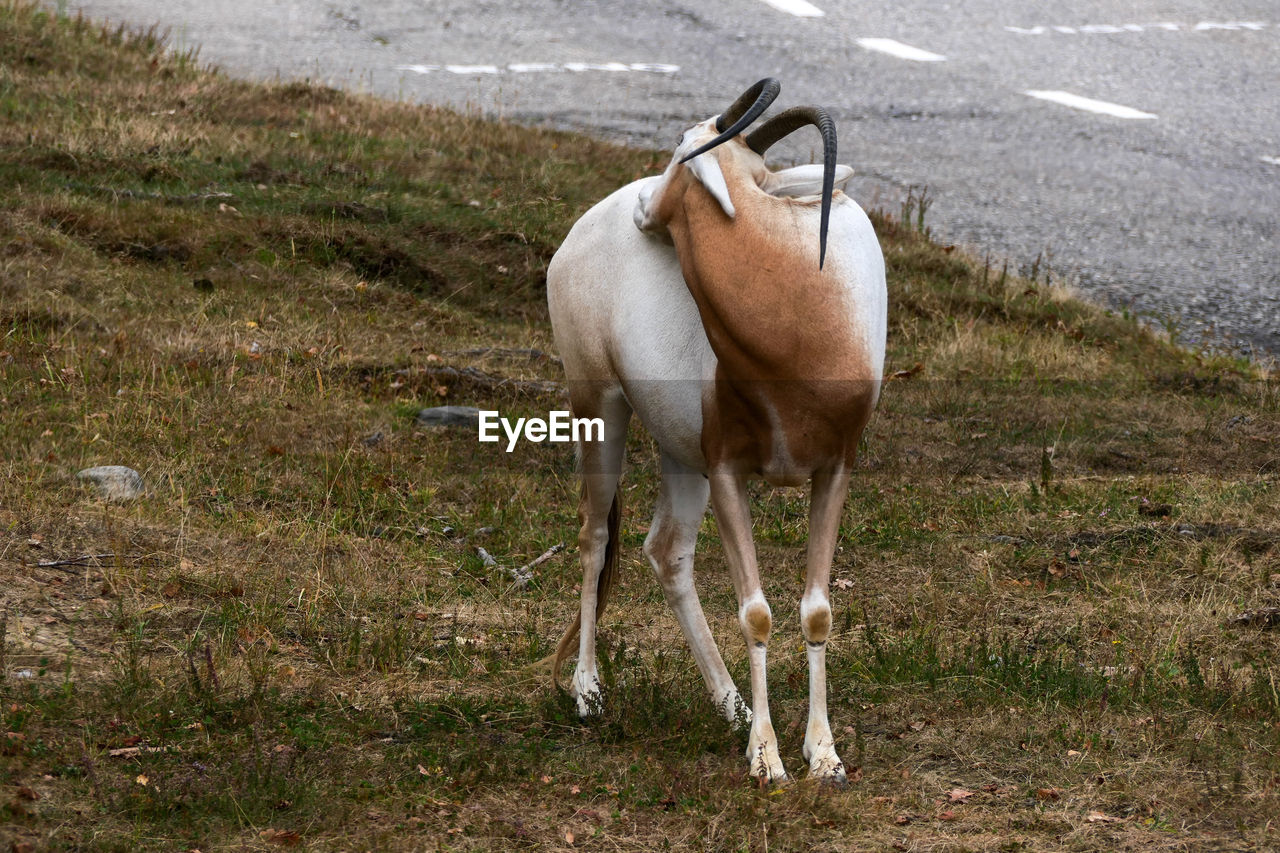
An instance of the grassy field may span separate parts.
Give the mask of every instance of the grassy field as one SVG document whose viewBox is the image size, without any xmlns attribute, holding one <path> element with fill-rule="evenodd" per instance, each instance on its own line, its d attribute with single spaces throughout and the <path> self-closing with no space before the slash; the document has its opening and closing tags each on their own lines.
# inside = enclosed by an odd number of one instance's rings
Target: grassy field
<svg viewBox="0 0 1280 853">
<path fill-rule="evenodd" d="M 565 445 L 479 446 L 472 432 L 418 426 L 418 408 L 455 402 L 532 416 L 563 404 L 544 300 L 545 265 L 576 216 L 620 184 L 663 167 L 667 155 L 298 84 L 248 85 L 208 71 L 149 36 L 114 32 L 0 0 L 0 844 L 30 849 L 851 850 L 1267 850 L 1280 843 L 1280 686 L 1280 382 L 1259 365 L 1177 348 L 1130 317 L 1079 303 L 1032 269 L 1017 277 L 929 241 L 918 208 L 875 213 L 891 275 L 890 373 L 845 513 L 832 584 L 836 623 L 828 661 L 837 745 L 856 782 L 840 792 L 804 783 L 761 791 L 746 778 L 745 738 L 718 719 L 640 552 L 657 483 L 652 442 L 635 431 L 624 485 L 623 577 L 603 626 L 605 714 L 584 725 L 538 667 L 575 611 L 579 575 L 573 546 L 539 566 L 524 589 L 509 572 L 576 534 L 576 475 Z M 769 678 L 785 763 L 800 774 L 807 677 L 797 617 L 807 501 L 800 489 L 754 489 L 757 540 L 777 623 Z M 706 521 L 698 559 L 705 606 L 740 685 L 747 665 L 714 523 Z M 135 502 L 105 503 L 73 476 L 93 464 L 126 464 L 144 473 L 149 492 Z M 856 153 L 857 125 L 841 129 Z"/>
</svg>

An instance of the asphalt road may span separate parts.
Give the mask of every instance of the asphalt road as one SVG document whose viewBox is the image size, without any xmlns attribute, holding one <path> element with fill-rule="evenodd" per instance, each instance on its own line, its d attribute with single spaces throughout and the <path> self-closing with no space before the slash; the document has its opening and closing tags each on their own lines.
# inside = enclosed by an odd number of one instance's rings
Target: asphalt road
<svg viewBox="0 0 1280 853">
<path fill-rule="evenodd" d="M 670 149 L 683 127 L 718 112 L 757 78 L 772 74 L 784 83 L 780 106 L 811 102 L 828 107 L 840 126 L 841 158 L 862 176 L 851 186 L 862 204 L 895 210 L 908 187 L 926 185 L 934 202 L 927 219 L 940 237 L 1024 269 L 1038 255 L 1092 299 L 1175 320 L 1183 340 L 1230 342 L 1246 351 L 1280 353 L 1280 8 L 1265 0 L 1206 2 L 1082 2 L 1054 12 L 1052 5 L 990 0 L 951 4 L 916 0 L 873 5 L 842 0 L 725 0 L 636 2 L 547 0 L 288 0 L 274 3 L 245 0 L 68 0 L 68 10 L 130 24 L 166 26 L 175 47 L 200 47 L 200 57 L 238 75 L 310 79 L 399 98 L 448 104 L 529 123 L 585 130 L 606 137 Z M 781 151 L 780 162 L 808 161 L 817 137 Z"/>
</svg>

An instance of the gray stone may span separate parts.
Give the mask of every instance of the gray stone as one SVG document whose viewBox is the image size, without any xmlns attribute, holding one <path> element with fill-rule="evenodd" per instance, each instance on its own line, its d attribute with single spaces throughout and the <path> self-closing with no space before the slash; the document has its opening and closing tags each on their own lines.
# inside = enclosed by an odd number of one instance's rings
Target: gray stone
<svg viewBox="0 0 1280 853">
<path fill-rule="evenodd" d="M 76 475 L 79 480 L 95 484 L 100 496 L 106 500 L 122 502 L 139 498 L 144 494 L 145 488 L 143 478 L 137 471 L 125 466 L 99 466 L 82 470 Z"/>
<path fill-rule="evenodd" d="M 477 426 L 479 419 L 479 409 L 472 407 L 450 405 L 423 409 L 417 414 L 417 420 L 419 424 L 427 426 L 452 426 L 473 427 Z"/>
</svg>

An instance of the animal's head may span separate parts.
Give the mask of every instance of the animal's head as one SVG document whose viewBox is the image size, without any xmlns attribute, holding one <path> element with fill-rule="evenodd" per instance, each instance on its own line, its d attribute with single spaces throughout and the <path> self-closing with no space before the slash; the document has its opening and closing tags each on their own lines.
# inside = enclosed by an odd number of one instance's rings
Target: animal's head
<svg viewBox="0 0 1280 853">
<path fill-rule="evenodd" d="M 690 127 L 681 135 L 670 163 L 661 177 L 642 187 L 634 214 L 635 225 L 642 230 L 670 240 L 667 228 L 685 193 L 695 182 L 707 190 L 730 219 L 737 215 L 722 163 L 733 157 L 737 160 L 735 174 L 748 174 L 757 188 L 772 195 L 794 197 L 821 194 L 820 267 L 824 259 L 832 195 L 837 183 L 843 186 L 853 174 L 851 167 L 836 165 L 836 133 L 834 123 L 821 107 L 795 107 L 776 115 L 743 138 L 740 134 L 757 120 L 779 94 L 780 84 L 772 78 L 765 78 L 743 93 L 724 113 Z M 764 155 L 767 149 L 794 131 L 813 124 L 822 134 L 824 159 L 822 167 L 804 166 L 775 172 L 765 168 Z"/>
</svg>

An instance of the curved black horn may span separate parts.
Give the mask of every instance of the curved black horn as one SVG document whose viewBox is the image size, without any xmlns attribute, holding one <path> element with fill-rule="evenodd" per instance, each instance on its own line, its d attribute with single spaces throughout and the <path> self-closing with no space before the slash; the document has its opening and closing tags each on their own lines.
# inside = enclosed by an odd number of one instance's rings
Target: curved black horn
<svg viewBox="0 0 1280 853">
<path fill-rule="evenodd" d="M 824 167 L 820 229 L 820 270 L 824 263 L 831 204 L 834 186 L 837 146 L 835 123 L 822 107 L 808 106 L 791 108 L 775 116 L 747 136 L 747 144 L 754 152 L 763 155 L 768 148 L 799 128 L 810 125 L 816 126 L 822 135 Z"/>
<path fill-rule="evenodd" d="M 683 158 L 680 162 L 685 162 L 717 146 L 739 134 L 759 117 L 772 103 L 780 93 L 780 84 L 775 78 L 763 78 L 745 92 L 723 113 L 717 117 L 715 125 L 719 135 Z"/>
</svg>

